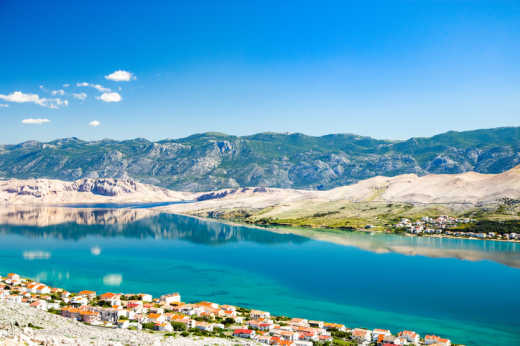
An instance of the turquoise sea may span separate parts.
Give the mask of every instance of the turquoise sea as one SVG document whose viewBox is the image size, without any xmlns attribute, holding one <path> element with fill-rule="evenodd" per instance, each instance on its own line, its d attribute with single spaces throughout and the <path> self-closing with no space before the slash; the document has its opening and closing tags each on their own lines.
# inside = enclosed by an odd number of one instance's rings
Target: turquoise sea
<svg viewBox="0 0 520 346">
<path fill-rule="evenodd" d="M 350 232 L 324 232 L 304 230 L 269 230 L 233 225 L 176 215 L 153 214 L 146 210 L 118 209 L 94 210 L 90 209 L 45 208 L 5 211 L 0 219 L 0 275 L 13 272 L 73 291 L 92 289 L 100 292 L 146 292 L 155 295 L 179 291 L 184 301 L 206 300 L 267 310 L 272 313 L 344 323 L 350 327 L 387 328 L 395 333 L 404 329 L 412 329 L 423 335 L 431 333 L 451 338 L 453 342 L 471 345 L 520 345 L 520 243 L 453 239 L 413 238 L 404 236 Z"/>
</svg>

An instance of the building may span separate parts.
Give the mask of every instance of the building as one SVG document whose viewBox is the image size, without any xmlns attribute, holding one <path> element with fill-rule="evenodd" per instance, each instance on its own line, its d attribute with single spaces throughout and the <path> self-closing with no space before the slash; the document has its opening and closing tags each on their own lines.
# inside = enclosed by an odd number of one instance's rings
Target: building
<svg viewBox="0 0 520 346">
<path fill-rule="evenodd" d="M 235 329 L 233 333 L 234 336 L 244 338 L 253 338 L 255 335 L 255 331 L 247 329 Z"/>
<path fill-rule="evenodd" d="M 179 293 L 174 293 L 170 294 L 163 295 L 160 297 L 160 301 L 165 304 L 169 305 L 173 303 L 180 303 L 181 301 L 181 297 Z"/>
</svg>

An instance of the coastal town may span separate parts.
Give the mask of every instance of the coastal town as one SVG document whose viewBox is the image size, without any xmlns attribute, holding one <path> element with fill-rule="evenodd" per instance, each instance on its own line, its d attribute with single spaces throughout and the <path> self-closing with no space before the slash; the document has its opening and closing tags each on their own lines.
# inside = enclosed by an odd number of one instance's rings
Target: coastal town
<svg viewBox="0 0 520 346">
<path fill-rule="evenodd" d="M 511 232 L 509 233 L 487 232 L 474 232 L 465 230 L 463 226 L 466 225 L 475 223 L 476 220 L 469 218 L 459 218 L 443 215 L 435 218 L 425 216 L 415 221 L 413 221 L 407 218 L 402 218 L 399 222 L 392 226 L 394 231 L 403 231 L 409 234 L 415 235 L 438 236 L 479 239 L 488 239 L 514 241 L 520 241 L 520 233 Z"/>
<path fill-rule="evenodd" d="M 22 277 L 13 272 L 4 277 L 0 276 L 0 304 L 18 304 L 32 308 L 36 312 L 46 312 L 89 325 L 105 329 L 123 329 L 162 334 L 166 337 L 209 337 L 234 340 L 242 344 L 288 345 L 301 346 L 324 345 L 427 345 L 448 346 L 452 344 L 450 340 L 436 335 L 427 335 L 423 337 L 414 331 L 404 330 L 394 334 L 388 329 L 376 329 L 350 328 L 342 324 L 272 315 L 268 311 L 253 310 L 230 305 L 221 305 L 211 302 L 183 303 L 179 293 L 166 294 L 157 298 L 145 293 L 129 294 L 106 292 L 99 294 L 95 291 L 85 290 L 73 293 Z M 31 328 L 37 329 L 42 327 L 30 324 Z"/>
</svg>

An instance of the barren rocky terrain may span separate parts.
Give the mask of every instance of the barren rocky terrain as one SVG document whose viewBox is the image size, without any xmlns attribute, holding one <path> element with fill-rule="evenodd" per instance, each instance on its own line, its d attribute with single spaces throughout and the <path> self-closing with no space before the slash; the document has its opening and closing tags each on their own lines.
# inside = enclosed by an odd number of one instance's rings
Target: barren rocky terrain
<svg viewBox="0 0 520 346">
<path fill-rule="evenodd" d="M 0 180 L 0 203 L 19 204 L 60 204 L 83 203 L 119 203 L 142 202 L 178 201 L 194 198 L 190 192 L 178 192 L 138 182 L 129 178 L 120 178 L 116 179 L 106 178 L 97 178 L 95 179 L 82 179 L 70 182 L 50 179 L 18 179 Z"/>
<path fill-rule="evenodd" d="M 0 305 L 0 345 L 7 345 L 180 345 L 190 346 L 203 345 L 230 345 L 245 344 L 242 340 L 235 339 L 201 338 L 165 337 L 163 333 L 153 333 L 142 331 L 135 331 L 91 326 L 69 319 L 19 304 L 3 301 Z"/>
</svg>

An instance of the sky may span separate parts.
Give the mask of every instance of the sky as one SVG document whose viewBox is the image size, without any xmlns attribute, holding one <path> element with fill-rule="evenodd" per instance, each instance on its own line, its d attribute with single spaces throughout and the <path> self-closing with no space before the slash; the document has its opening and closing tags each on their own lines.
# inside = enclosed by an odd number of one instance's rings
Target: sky
<svg viewBox="0 0 520 346">
<path fill-rule="evenodd" d="M 43 141 L 74 136 L 85 140 L 143 138 L 154 140 L 184 137 L 194 133 L 217 131 L 235 135 L 246 135 L 262 132 L 301 132 L 307 134 L 352 133 L 386 139 L 404 139 L 414 136 L 429 136 L 447 131 L 520 125 L 520 1 L 439 0 L 337 1 L 197 1 L 34 1 L 0 0 L 0 119 L 2 126 L 0 143 L 11 144 L 29 140 Z"/>
</svg>

